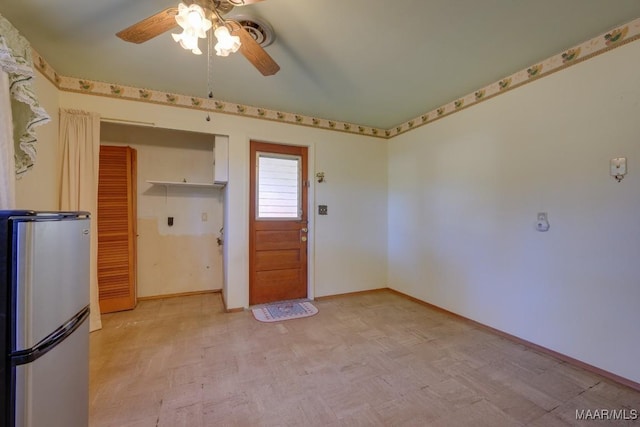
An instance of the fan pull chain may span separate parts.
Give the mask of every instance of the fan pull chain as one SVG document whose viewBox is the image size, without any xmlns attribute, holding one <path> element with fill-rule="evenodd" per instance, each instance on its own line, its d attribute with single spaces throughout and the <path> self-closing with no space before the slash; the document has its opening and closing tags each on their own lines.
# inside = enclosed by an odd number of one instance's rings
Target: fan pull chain
<svg viewBox="0 0 640 427">
<path fill-rule="evenodd" d="M 213 63 L 212 65 L 213 57 L 212 53 L 213 49 L 213 37 L 210 31 L 207 38 L 207 82 L 208 98 L 213 100 L 213 87 L 212 89 L 213 81 L 212 83 L 213 77 Z M 208 113 L 205 121 L 209 121 L 212 119 Z"/>
</svg>

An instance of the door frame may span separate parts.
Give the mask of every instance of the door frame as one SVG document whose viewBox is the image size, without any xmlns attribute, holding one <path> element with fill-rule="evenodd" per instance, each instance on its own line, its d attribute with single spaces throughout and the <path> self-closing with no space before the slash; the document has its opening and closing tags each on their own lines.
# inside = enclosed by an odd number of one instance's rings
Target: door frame
<svg viewBox="0 0 640 427">
<path fill-rule="evenodd" d="M 287 141 L 275 141 L 259 137 L 253 137 L 249 135 L 245 141 L 246 154 L 245 157 L 246 170 L 244 175 L 246 180 L 245 187 L 244 203 L 245 207 L 244 223 L 244 227 L 246 234 L 246 265 L 245 269 L 246 279 L 246 294 L 244 306 L 249 307 L 250 277 L 250 266 L 249 262 L 250 250 L 250 228 L 249 224 L 250 218 L 253 214 L 250 210 L 251 200 L 251 193 L 250 189 L 251 183 L 250 173 L 251 155 L 251 141 L 277 145 L 307 147 L 307 165 L 309 185 L 307 189 L 307 225 L 308 229 L 307 238 L 307 298 L 311 300 L 315 299 L 315 212 L 314 208 L 315 204 L 315 145 L 311 144 Z"/>
</svg>

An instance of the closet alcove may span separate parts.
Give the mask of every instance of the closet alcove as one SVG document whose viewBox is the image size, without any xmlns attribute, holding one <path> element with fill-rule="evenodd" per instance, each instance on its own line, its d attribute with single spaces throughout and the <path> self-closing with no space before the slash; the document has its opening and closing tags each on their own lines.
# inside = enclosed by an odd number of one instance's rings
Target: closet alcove
<svg viewBox="0 0 640 427">
<path fill-rule="evenodd" d="M 134 309 L 137 300 L 217 291 L 223 288 L 223 247 L 219 245 L 224 223 L 224 203 L 228 170 L 227 150 L 228 137 L 218 135 L 102 121 L 101 126 L 101 141 L 98 198 L 98 279 L 101 313 Z"/>
</svg>

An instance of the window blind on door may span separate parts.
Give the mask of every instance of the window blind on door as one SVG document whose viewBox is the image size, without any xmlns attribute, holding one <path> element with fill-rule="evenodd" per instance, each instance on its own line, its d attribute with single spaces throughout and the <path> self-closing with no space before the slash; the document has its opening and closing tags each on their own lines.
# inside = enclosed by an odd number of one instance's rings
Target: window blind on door
<svg viewBox="0 0 640 427">
<path fill-rule="evenodd" d="M 262 219 L 293 218 L 299 218 L 301 210 L 300 201 L 301 188 L 300 165 L 300 157 L 292 156 L 258 153 L 257 172 L 257 218 Z"/>
</svg>

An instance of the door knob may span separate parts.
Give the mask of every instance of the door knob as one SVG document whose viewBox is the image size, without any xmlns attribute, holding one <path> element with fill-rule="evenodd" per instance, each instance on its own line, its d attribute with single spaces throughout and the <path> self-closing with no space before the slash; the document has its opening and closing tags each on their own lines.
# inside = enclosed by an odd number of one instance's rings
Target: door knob
<svg viewBox="0 0 640 427">
<path fill-rule="evenodd" d="M 307 237 L 306 236 L 302 236 L 301 239 L 302 242 L 306 242 L 307 241 Z"/>
<path fill-rule="evenodd" d="M 307 231 L 308 233 L 308 229 L 306 228 L 302 228 L 301 231 L 302 232 L 306 233 Z"/>
</svg>

